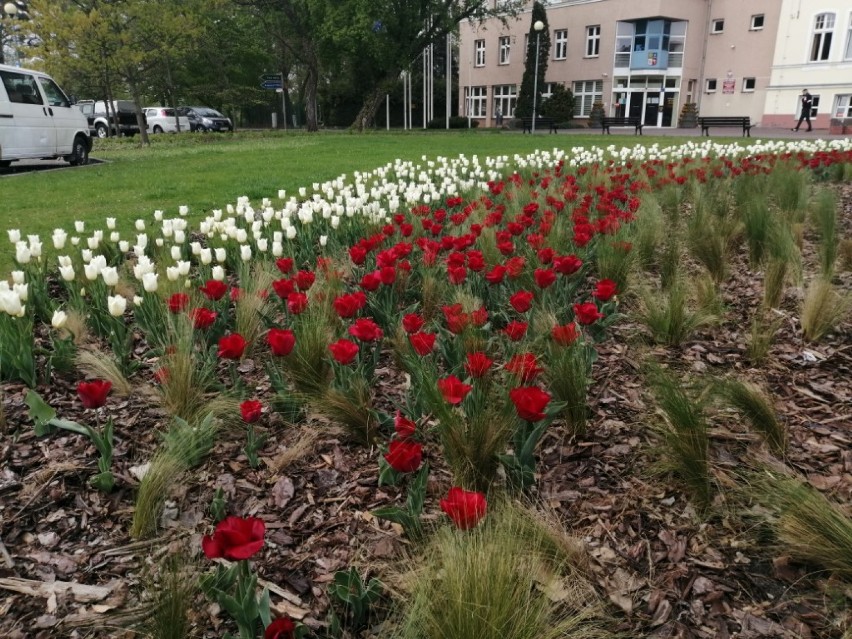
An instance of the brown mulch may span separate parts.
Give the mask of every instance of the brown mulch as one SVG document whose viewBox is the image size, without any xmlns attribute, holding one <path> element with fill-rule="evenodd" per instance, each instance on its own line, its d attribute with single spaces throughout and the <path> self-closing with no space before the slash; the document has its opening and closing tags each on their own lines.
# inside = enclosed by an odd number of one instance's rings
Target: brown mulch
<svg viewBox="0 0 852 639">
<path fill-rule="evenodd" d="M 700 332 L 678 348 L 650 347 L 641 338 L 641 327 L 624 321 L 600 347 L 591 394 L 592 417 L 586 437 L 572 440 L 557 426 L 542 441 L 535 501 L 557 514 L 571 532 L 584 542 L 591 557 L 591 574 L 625 636 L 664 638 L 840 638 L 852 624 L 850 587 L 808 565 L 799 564 L 771 544 L 757 512 L 744 511 L 731 492 L 733 474 L 743 463 L 768 456 L 760 440 L 735 420 L 714 421 L 712 452 L 720 494 L 709 517 L 699 517 L 675 479 L 654 474 L 655 444 L 650 428 L 655 418 L 639 370 L 649 354 L 683 374 L 699 376 L 735 374 L 771 389 L 777 410 L 790 432 L 789 468 L 838 503 L 848 506 L 852 497 L 852 330 L 850 321 L 816 345 L 803 342 L 797 318 L 802 291 L 789 287 L 780 312 L 783 320 L 766 364 L 754 368 L 745 354 L 749 328 L 762 294 L 761 274 L 750 270 L 744 256 L 739 256 L 724 287 L 725 323 Z M 260 516 L 267 524 L 266 546 L 255 562 L 261 577 L 271 584 L 273 607 L 320 629 L 329 607 L 327 587 L 335 572 L 355 564 L 364 573 L 381 577 L 382 567 L 399 559 L 408 543 L 397 528 L 375 519 L 369 511 L 400 498 L 399 488 L 377 486 L 377 451 L 355 446 L 319 416 L 311 415 L 305 424 L 289 425 L 274 413 L 265 418 L 270 435 L 258 470 L 249 469 L 240 434 L 226 432 L 201 467 L 192 471 L 170 494 L 158 539 L 135 543 L 128 534 L 137 480 L 133 470 L 151 458 L 164 421 L 144 392 L 111 399 L 98 418 L 113 417 L 116 425 L 115 492 L 106 496 L 87 485 L 96 467 L 96 452 L 86 439 L 66 432 L 36 439 L 27 421 L 23 386 L 6 383 L 1 396 L 6 423 L 0 422 L 0 637 L 134 637 L 120 626 L 138 612 L 142 582 L 164 556 L 181 548 L 199 549 L 201 534 L 210 531 L 209 505 L 216 487 L 223 488 L 230 514 Z M 84 420 L 70 379 L 40 390 L 63 418 Z M 233 627 L 207 602 L 194 610 L 200 636 L 217 638 Z M 430 478 L 426 517 L 437 519 L 437 499 L 451 484 L 438 459 L 428 459 L 436 469 Z M 842 187 L 842 237 L 852 237 L 852 186 Z M 293 460 L 282 459 L 311 430 L 317 439 Z M 805 236 L 805 264 L 814 265 L 814 237 Z M 852 273 L 839 272 L 836 284 L 852 291 Z M 56 581 L 104 587 L 94 593 L 78 586 L 68 590 Z M 391 370 L 386 371 L 387 386 L 397 383 Z"/>
</svg>

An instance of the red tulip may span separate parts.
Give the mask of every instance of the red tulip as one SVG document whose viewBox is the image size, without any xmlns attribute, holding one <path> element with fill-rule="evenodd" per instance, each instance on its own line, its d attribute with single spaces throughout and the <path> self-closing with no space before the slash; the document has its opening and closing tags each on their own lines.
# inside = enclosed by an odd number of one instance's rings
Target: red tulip
<svg viewBox="0 0 852 639">
<path fill-rule="evenodd" d="M 436 339 L 436 334 L 434 333 L 417 332 L 409 336 L 409 340 L 413 348 L 418 355 L 424 356 L 430 353 L 433 349 Z"/>
<path fill-rule="evenodd" d="M 264 632 L 264 639 L 295 639 L 295 631 L 296 627 L 294 623 L 289 617 L 285 616 L 274 620 L 267 627 Z"/>
<path fill-rule="evenodd" d="M 556 272 L 552 269 L 547 269 L 539 268 L 534 270 L 534 278 L 537 285 L 542 289 L 547 288 L 555 282 L 556 278 Z"/>
<path fill-rule="evenodd" d="M 418 332 L 425 324 L 425 320 L 417 314 L 412 313 L 404 316 L 401 322 L 406 333 L 410 334 Z"/>
<path fill-rule="evenodd" d="M 567 255 L 569 256 L 558 257 L 554 258 L 554 266 L 556 271 L 563 275 L 570 275 L 578 271 L 582 266 L 583 262 L 575 255 Z"/>
<path fill-rule="evenodd" d="M 479 492 L 470 492 L 458 487 L 454 487 L 449 490 L 447 498 L 440 500 L 440 506 L 442 511 L 447 514 L 457 527 L 462 530 L 467 530 L 475 527 L 486 514 L 487 504 L 484 494 Z"/>
<path fill-rule="evenodd" d="M 554 326 L 551 331 L 551 336 L 553 340 L 559 344 L 566 346 L 570 345 L 577 339 L 578 335 L 576 324 L 573 322 L 568 324 Z"/>
<path fill-rule="evenodd" d="M 243 518 L 231 516 L 218 523 L 212 536 L 204 536 L 202 540 L 202 548 L 206 556 L 211 559 L 222 558 L 234 561 L 247 559 L 253 556 L 262 548 L 264 543 L 265 525 L 263 521 L 255 517 Z"/>
<path fill-rule="evenodd" d="M 524 353 L 513 356 L 507 363 L 504 368 L 509 372 L 519 378 L 522 383 L 528 383 L 538 375 L 543 369 L 538 367 L 535 355 L 531 353 Z"/>
<path fill-rule="evenodd" d="M 511 321 L 502 332 L 512 341 L 520 341 L 525 336 L 528 326 L 527 322 Z"/>
<path fill-rule="evenodd" d="M 346 319 L 354 317 L 366 304 L 367 300 L 366 296 L 361 290 L 354 293 L 341 295 L 335 298 L 333 302 L 333 306 L 339 317 Z"/>
<path fill-rule="evenodd" d="M 240 409 L 242 420 L 247 423 L 252 423 L 256 422 L 260 419 L 262 412 L 262 405 L 260 401 L 256 400 L 246 400 L 240 404 Z"/>
<path fill-rule="evenodd" d="M 493 362 L 485 353 L 479 352 L 475 352 L 467 354 L 466 362 L 464 366 L 469 375 L 473 378 L 480 378 L 484 376 L 492 366 Z"/>
<path fill-rule="evenodd" d="M 519 313 L 525 313 L 531 308 L 534 297 L 533 292 L 522 290 L 517 292 L 510 297 L 509 302 L 513 309 Z"/>
<path fill-rule="evenodd" d="M 377 291 L 382 282 L 378 272 L 372 272 L 366 274 L 361 278 L 360 283 L 361 288 L 369 292 Z"/>
<path fill-rule="evenodd" d="M 246 341 L 239 333 L 234 333 L 220 338 L 218 345 L 218 357 L 228 359 L 237 360 L 241 358 L 247 345 Z"/>
<path fill-rule="evenodd" d="M 282 278 L 272 282 L 273 289 L 280 298 L 286 300 L 290 294 L 294 292 L 295 288 L 295 283 L 291 280 L 287 278 Z"/>
<path fill-rule="evenodd" d="M 217 312 L 201 307 L 195 308 L 190 311 L 189 316 L 193 323 L 193 327 L 196 329 L 202 330 L 211 326 L 215 321 L 217 317 Z"/>
<path fill-rule="evenodd" d="M 210 279 L 206 282 L 204 286 L 199 287 L 199 289 L 209 300 L 218 300 L 222 298 L 227 291 L 227 285 L 222 281 Z"/>
<path fill-rule="evenodd" d="M 286 356 L 291 353 L 295 345 L 295 336 L 291 329 L 283 329 L 271 328 L 267 334 L 267 341 L 274 356 Z"/>
<path fill-rule="evenodd" d="M 359 318 L 348 329 L 349 334 L 361 341 L 368 342 L 379 341 L 383 336 L 383 332 L 379 326 L 370 318 Z"/>
<path fill-rule="evenodd" d="M 617 286 L 615 282 L 609 279 L 604 279 L 598 281 L 592 294 L 593 297 L 603 302 L 610 300 L 613 296 L 617 294 Z"/>
<path fill-rule="evenodd" d="M 188 307 L 190 300 L 188 294 L 180 292 L 182 293 L 175 293 L 170 296 L 168 300 L 168 308 L 171 313 L 176 314 L 183 311 Z"/>
<path fill-rule="evenodd" d="M 383 456 L 388 464 L 396 471 L 402 473 L 407 473 L 412 472 L 418 469 L 422 461 L 422 445 L 418 442 L 411 440 L 392 440 L 389 445 L 389 451 Z"/>
<path fill-rule="evenodd" d="M 78 395 L 82 403 L 85 408 L 98 408 L 103 406 L 110 391 L 112 386 L 111 382 L 106 380 L 93 380 L 91 381 L 82 381 L 78 383 L 77 389 Z"/>
<path fill-rule="evenodd" d="M 488 310 L 483 306 L 471 312 L 470 318 L 474 326 L 480 327 L 486 324 L 488 320 Z"/>
<path fill-rule="evenodd" d="M 355 265 L 361 265 L 365 262 L 367 254 L 367 250 L 360 246 L 354 246 L 349 249 L 349 254 L 350 258 Z"/>
<path fill-rule="evenodd" d="M 583 325 L 589 325 L 604 317 L 604 315 L 599 312 L 595 304 L 590 302 L 584 303 L 574 304 L 573 308 L 575 317 L 578 322 Z"/>
<path fill-rule="evenodd" d="M 339 339 L 338 341 L 329 345 L 329 348 L 335 361 L 341 364 L 346 365 L 350 364 L 358 354 L 359 350 L 359 346 L 355 343 L 346 339 Z"/>
<path fill-rule="evenodd" d="M 290 313 L 294 315 L 300 314 L 306 310 L 308 305 L 308 298 L 306 294 L 302 292 L 293 292 L 287 296 L 287 308 Z"/>
<path fill-rule="evenodd" d="M 457 267 L 448 267 L 447 274 L 448 272 L 448 281 L 454 285 L 458 285 L 464 282 L 467 276 L 467 269 L 461 265 Z"/>
<path fill-rule="evenodd" d="M 494 285 L 498 284 L 502 282 L 506 274 L 507 268 L 501 265 L 495 265 L 486 273 L 485 278 L 490 284 Z"/>
<path fill-rule="evenodd" d="M 413 421 L 403 416 L 399 410 L 396 413 L 394 420 L 394 428 L 397 435 L 400 439 L 408 439 L 414 435 L 416 431 L 416 423 Z"/>
<path fill-rule="evenodd" d="M 511 390 L 509 394 L 511 400 L 515 406 L 517 413 L 520 418 L 530 422 L 535 422 L 545 418 L 544 410 L 552 397 L 547 393 L 534 386 L 528 387 L 519 387 Z"/>
<path fill-rule="evenodd" d="M 294 278 L 297 287 L 302 291 L 309 290 L 315 281 L 315 274 L 310 271 L 300 270 L 296 274 Z"/>
<path fill-rule="evenodd" d="M 439 390 L 446 401 L 451 404 L 456 405 L 460 404 L 472 389 L 472 386 L 465 384 L 454 375 L 438 380 L 437 385 Z"/>
<path fill-rule="evenodd" d="M 277 268 L 281 273 L 286 275 L 292 270 L 294 263 L 293 259 L 288 257 L 282 257 L 277 259 L 275 263 Z"/>
</svg>

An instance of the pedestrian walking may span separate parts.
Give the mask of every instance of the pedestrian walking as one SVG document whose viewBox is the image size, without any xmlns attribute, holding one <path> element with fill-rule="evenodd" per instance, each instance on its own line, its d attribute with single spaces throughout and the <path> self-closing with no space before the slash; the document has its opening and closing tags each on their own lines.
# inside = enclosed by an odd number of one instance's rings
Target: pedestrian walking
<svg viewBox="0 0 852 639">
<path fill-rule="evenodd" d="M 796 126 L 792 131 L 798 131 L 804 119 L 807 123 L 808 127 L 807 131 L 812 131 L 811 119 L 812 98 L 807 89 L 804 89 L 801 96 L 801 110 L 800 117 Z"/>
</svg>

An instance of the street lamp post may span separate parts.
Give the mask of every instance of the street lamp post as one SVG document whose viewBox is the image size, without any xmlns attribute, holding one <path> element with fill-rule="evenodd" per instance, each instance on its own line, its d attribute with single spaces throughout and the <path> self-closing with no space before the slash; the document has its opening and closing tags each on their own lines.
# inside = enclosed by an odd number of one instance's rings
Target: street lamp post
<svg viewBox="0 0 852 639">
<path fill-rule="evenodd" d="M 18 7 L 15 3 L 10 1 L 5 3 L 3 6 L 3 14 L 1 17 L 7 17 L 11 19 L 15 18 L 19 11 Z M 5 44 L 0 37 L 0 64 L 5 63 Z"/>
<path fill-rule="evenodd" d="M 535 134 L 536 128 L 537 89 L 538 71 L 539 63 L 540 39 L 541 32 L 544 28 L 544 24 L 540 19 L 534 23 L 533 27 L 536 32 L 536 48 L 535 67 L 534 80 L 533 103 L 532 116 L 531 133 Z"/>
</svg>

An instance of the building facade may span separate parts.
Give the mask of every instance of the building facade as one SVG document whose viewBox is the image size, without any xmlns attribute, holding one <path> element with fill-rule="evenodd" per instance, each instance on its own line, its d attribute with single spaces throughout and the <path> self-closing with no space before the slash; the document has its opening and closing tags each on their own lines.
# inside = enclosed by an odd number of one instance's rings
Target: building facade
<svg viewBox="0 0 852 639">
<path fill-rule="evenodd" d="M 588 118 L 594 102 L 601 102 L 607 115 L 639 117 L 648 127 L 676 127 L 683 104 L 695 102 L 701 115 L 741 115 L 767 126 L 789 126 L 797 116 L 798 96 L 805 87 L 818 97 L 816 126 L 828 126 L 827 102 L 834 112 L 852 109 L 851 69 L 852 0 L 729 0 L 553 0 L 545 3 L 551 44 L 543 90 L 545 98 L 555 82 L 572 89 L 575 97 L 575 119 Z M 495 18 L 481 25 L 472 22 L 461 24 L 460 59 L 460 112 L 480 121 L 480 126 L 493 126 L 497 116 L 512 117 L 522 76 L 531 16 L 531 5 L 505 25 Z"/>
</svg>

